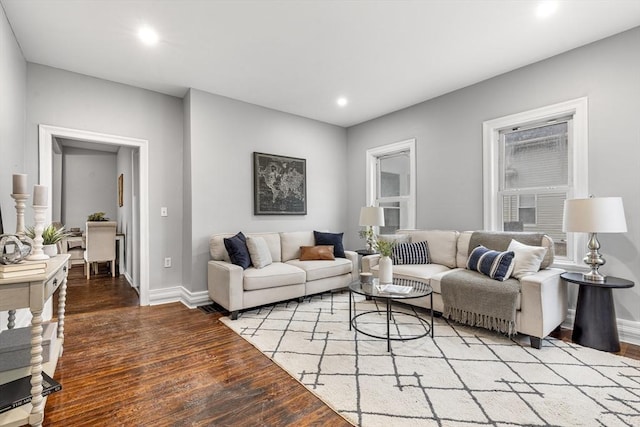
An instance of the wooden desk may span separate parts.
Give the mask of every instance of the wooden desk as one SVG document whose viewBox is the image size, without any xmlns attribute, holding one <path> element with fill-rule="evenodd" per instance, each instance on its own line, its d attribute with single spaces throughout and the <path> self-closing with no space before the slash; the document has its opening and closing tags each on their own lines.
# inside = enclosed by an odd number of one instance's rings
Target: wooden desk
<svg viewBox="0 0 640 427">
<path fill-rule="evenodd" d="M 116 261 L 119 273 L 123 275 L 124 269 L 124 256 L 125 238 L 125 234 L 121 233 L 117 233 L 115 238 L 116 250 Z M 81 243 L 81 246 L 75 246 L 84 249 L 85 247 L 85 235 L 79 235 L 77 236 L 70 236 L 63 239 L 61 246 L 61 254 L 70 253 L 69 250 L 75 248 L 69 248 L 69 243 L 73 244 Z M 80 264 L 84 264 L 83 256 L 77 257 L 72 256 L 71 261 L 71 265 Z"/>
<path fill-rule="evenodd" d="M 47 260 L 47 268 L 44 274 L 40 274 L 12 279 L 0 279 L 0 311 L 11 310 L 22 308 L 30 308 L 32 316 L 31 327 L 31 366 L 7 371 L 0 372 L 0 383 L 6 383 L 28 375 L 32 375 L 31 384 L 32 402 L 0 414 L 0 426 L 21 426 L 27 424 L 34 426 L 41 426 L 44 418 L 44 410 L 46 399 L 42 395 L 42 371 L 53 377 L 57 361 L 63 350 L 64 332 L 64 319 L 69 255 L 59 255 Z M 57 320 L 58 324 L 57 336 L 52 358 L 49 362 L 42 364 L 42 314 L 46 301 L 60 288 Z"/>
</svg>

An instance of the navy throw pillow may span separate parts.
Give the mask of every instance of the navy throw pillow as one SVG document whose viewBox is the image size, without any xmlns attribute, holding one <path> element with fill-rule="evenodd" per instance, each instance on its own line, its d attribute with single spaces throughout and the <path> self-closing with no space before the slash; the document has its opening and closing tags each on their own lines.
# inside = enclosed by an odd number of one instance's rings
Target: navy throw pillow
<svg viewBox="0 0 640 427">
<path fill-rule="evenodd" d="M 341 258 L 346 258 L 342 241 L 343 233 L 334 233 L 322 232 L 314 231 L 315 243 L 317 245 L 333 245 L 334 249 L 334 256 Z"/>
<path fill-rule="evenodd" d="M 251 266 L 251 258 L 246 243 L 246 238 L 241 231 L 232 237 L 223 239 L 225 247 L 233 264 L 238 265 L 245 269 Z"/>
<path fill-rule="evenodd" d="M 514 251 L 507 251 L 503 252 L 491 250 L 481 245 L 472 250 L 467 262 L 467 269 L 477 271 L 491 278 L 499 281 L 503 281 L 509 278 L 514 266 Z"/>
</svg>

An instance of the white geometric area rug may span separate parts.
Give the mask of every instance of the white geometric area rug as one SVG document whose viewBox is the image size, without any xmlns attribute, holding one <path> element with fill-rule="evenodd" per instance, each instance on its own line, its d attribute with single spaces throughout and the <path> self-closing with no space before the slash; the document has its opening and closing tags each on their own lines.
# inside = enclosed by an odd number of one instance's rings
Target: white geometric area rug
<svg viewBox="0 0 640 427">
<path fill-rule="evenodd" d="M 388 353 L 386 340 L 376 339 L 349 329 L 349 294 L 345 291 L 314 296 L 299 303 L 291 301 L 244 312 L 237 320 L 220 319 L 228 326 L 266 355 L 353 424 L 364 426 L 613 426 L 640 426 L 640 361 L 618 356 L 550 338 L 545 339 L 541 350 L 530 348 L 528 337 L 509 338 L 481 329 L 462 326 L 440 318 L 435 319 L 435 339 L 427 336 L 411 341 L 392 341 L 392 352 Z M 403 327 L 392 327 L 392 334 L 422 334 L 428 329 L 412 317 L 396 314 L 394 318 Z M 357 318 L 359 329 L 386 335 L 385 315 L 371 314 Z M 355 294 L 358 313 L 385 307 L 380 301 L 367 301 Z M 430 320 L 429 312 L 397 304 L 393 310 L 403 310 Z"/>
</svg>

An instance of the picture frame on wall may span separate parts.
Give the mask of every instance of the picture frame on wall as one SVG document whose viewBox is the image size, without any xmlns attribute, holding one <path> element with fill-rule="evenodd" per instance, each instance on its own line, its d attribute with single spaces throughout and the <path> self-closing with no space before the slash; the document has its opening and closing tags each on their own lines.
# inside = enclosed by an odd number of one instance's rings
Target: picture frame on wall
<svg viewBox="0 0 640 427">
<path fill-rule="evenodd" d="M 307 215 L 306 178 L 306 159 L 263 153 L 253 152 L 253 161 L 254 201 L 254 215 Z"/>
<path fill-rule="evenodd" d="M 118 203 L 119 207 L 123 207 L 124 202 L 123 197 L 123 174 L 120 174 L 118 178 Z"/>
</svg>

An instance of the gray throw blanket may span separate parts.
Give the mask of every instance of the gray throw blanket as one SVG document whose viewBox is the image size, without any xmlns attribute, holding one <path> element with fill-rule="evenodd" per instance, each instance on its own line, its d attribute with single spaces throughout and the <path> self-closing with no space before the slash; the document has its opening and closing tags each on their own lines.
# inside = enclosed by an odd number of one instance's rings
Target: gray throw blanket
<svg viewBox="0 0 640 427">
<path fill-rule="evenodd" d="M 441 292 L 444 308 L 443 317 L 468 325 L 477 326 L 511 335 L 517 331 L 516 322 L 517 299 L 521 288 L 520 282 L 516 279 L 508 279 L 502 282 L 490 278 L 480 273 L 469 270 L 456 270 L 443 276 L 441 282 Z"/>
</svg>

